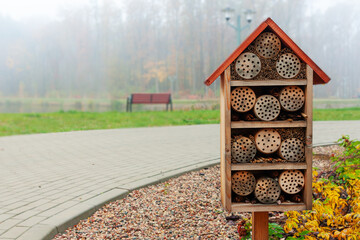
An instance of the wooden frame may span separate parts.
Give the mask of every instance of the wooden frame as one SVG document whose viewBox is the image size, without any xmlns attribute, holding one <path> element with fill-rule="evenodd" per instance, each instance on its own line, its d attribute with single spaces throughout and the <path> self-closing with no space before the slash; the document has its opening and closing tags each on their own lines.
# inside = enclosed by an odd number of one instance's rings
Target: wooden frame
<svg viewBox="0 0 360 240">
<path fill-rule="evenodd" d="M 306 73 L 307 76 L 306 81 L 290 79 L 288 80 L 257 80 L 250 84 L 248 80 L 239 81 L 231 79 L 230 66 L 221 74 L 220 110 L 221 118 L 220 128 L 221 154 L 221 198 L 223 205 L 228 212 L 253 212 L 276 211 L 301 210 L 311 210 L 312 206 L 312 116 L 313 84 L 313 71 L 309 65 L 307 65 Z M 290 85 L 303 86 L 305 94 L 305 100 L 303 113 L 307 116 L 305 120 L 297 121 L 235 121 L 231 122 L 231 86 L 254 86 L 258 87 L 265 86 L 288 86 Z M 231 132 L 236 129 L 242 130 L 251 129 L 257 129 L 259 128 L 304 128 L 306 141 L 305 148 L 305 162 L 295 163 L 243 163 L 231 164 Z M 278 204 L 264 204 L 258 203 L 254 204 L 248 203 L 236 203 L 232 201 L 231 176 L 234 171 L 241 171 L 290 170 L 292 169 L 303 170 L 305 177 L 305 186 L 302 192 L 303 201 L 299 203 L 292 202 L 290 203 L 286 202 Z"/>
<path fill-rule="evenodd" d="M 220 164 L 221 186 L 221 200 L 224 207 L 228 212 L 252 212 L 252 239 L 261 240 L 268 239 L 268 211 L 312 210 L 312 130 L 313 84 L 325 84 L 331 79 L 293 42 L 272 19 L 268 18 L 255 29 L 245 40 L 204 82 L 208 87 L 221 75 L 220 106 L 221 119 L 220 124 L 220 149 L 221 159 Z M 264 31 L 271 31 L 279 37 L 283 46 L 290 49 L 306 65 L 306 79 L 281 79 L 231 80 L 231 73 L 230 66 L 250 45 Z M 249 134 L 263 128 L 270 128 L 279 129 L 284 128 L 294 130 L 285 139 L 293 137 L 300 139 L 304 141 L 305 162 L 247 163 L 232 163 L 231 153 L 232 149 L 231 142 L 232 132 L 235 138 L 244 134 L 256 139 L 256 135 Z M 258 121 L 253 115 L 242 112 L 238 115 L 234 115 L 233 119 L 238 121 L 232 121 L 231 98 L 232 87 L 243 87 L 243 92 L 249 91 L 244 89 L 253 88 L 260 92 L 274 86 L 278 87 L 293 86 L 298 86 L 304 91 L 304 95 L 299 95 L 293 98 L 306 99 L 300 115 L 293 118 L 290 114 L 281 119 L 292 118 L 289 120 L 277 120 L 269 117 L 263 120 L 275 120 L 273 121 Z M 249 202 L 249 198 L 243 202 L 244 196 L 239 196 L 233 203 L 232 192 L 232 173 L 238 171 L 248 171 L 261 177 L 268 175 L 273 177 L 272 170 L 278 171 L 289 170 L 301 170 L 304 175 L 304 187 L 301 192 L 301 196 L 296 196 L 295 202 L 278 202 L 270 204 Z M 247 145 L 235 144 L 235 152 L 251 156 L 255 153 L 251 144 L 252 139 L 245 140 Z M 273 193 L 271 201 L 265 201 L 257 197 L 260 202 L 274 202 L 281 189 L 277 190 L 276 181 L 272 178 Z M 241 106 L 252 104 L 248 96 L 242 96 Z M 277 109 L 271 112 L 271 107 L 265 106 L 263 110 L 259 104 L 265 115 L 274 112 L 278 114 Z M 236 190 L 245 183 L 239 181 L 239 173 L 234 184 Z M 303 149 L 298 142 L 295 153 Z M 272 135 L 274 145 L 279 138 Z M 291 106 L 290 110 L 299 111 L 296 107 Z M 254 195 L 262 194 L 261 189 Z M 275 148 L 272 144 L 265 147 Z M 282 151 L 279 155 L 286 158 Z M 266 75 L 258 78 L 266 78 L 270 77 Z M 240 94 L 235 92 L 235 99 Z M 240 100 L 233 103 L 239 105 Z M 283 78 L 279 74 L 276 78 Z M 240 173 L 249 176 L 249 173 Z M 272 105 L 277 104 L 273 100 Z M 246 139 L 245 136 L 238 139 Z M 272 98 L 275 94 L 271 92 Z M 302 115 L 303 120 L 299 120 Z M 253 100 L 253 94 L 250 99 Z M 271 159 L 265 159 L 266 162 Z"/>
<path fill-rule="evenodd" d="M 222 75 L 221 73 L 221 79 L 220 102 L 220 109 L 221 113 L 220 124 L 220 136 L 221 146 L 220 150 L 221 154 L 221 199 L 224 207 L 227 211 L 231 211 L 231 114 L 230 81 L 230 67 L 228 67 Z"/>
</svg>

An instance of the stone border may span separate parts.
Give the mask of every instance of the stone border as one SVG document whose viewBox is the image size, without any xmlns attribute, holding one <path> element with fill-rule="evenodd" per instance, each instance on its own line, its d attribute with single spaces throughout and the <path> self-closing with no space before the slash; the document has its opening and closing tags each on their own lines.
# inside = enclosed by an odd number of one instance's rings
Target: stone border
<svg viewBox="0 0 360 240">
<path fill-rule="evenodd" d="M 186 173 L 199 170 L 205 168 L 214 166 L 220 163 L 220 159 L 218 158 L 183 167 L 172 170 L 156 175 L 125 184 L 98 195 L 93 198 L 89 199 L 59 213 L 32 227 L 18 238 L 20 240 L 38 239 L 45 240 L 51 240 L 57 234 L 63 232 L 69 227 L 73 226 L 81 220 L 89 217 L 107 203 L 124 198 L 131 192 L 138 189 L 164 182 L 171 178 L 177 177 Z"/>
</svg>

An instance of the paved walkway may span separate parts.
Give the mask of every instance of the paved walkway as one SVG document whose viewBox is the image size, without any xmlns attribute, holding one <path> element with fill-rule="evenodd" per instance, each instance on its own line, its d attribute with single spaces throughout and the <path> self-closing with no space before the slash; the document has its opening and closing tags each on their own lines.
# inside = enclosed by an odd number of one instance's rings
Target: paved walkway
<svg viewBox="0 0 360 240">
<path fill-rule="evenodd" d="M 24 239 L 28 240 L 51 239 L 56 233 L 64 231 L 67 227 L 76 224 L 79 220 L 87 217 L 107 202 L 124 196 L 131 190 L 158 182 L 164 179 L 192 170 L 219 163 L 219 125 L 198 125 L 196 126 L 164 127 L 129 129 L 103 130 L 4 137 L 0 138 L 0 239 Z M 327 143 L 337 139 L 343 134 L 350 134 L 352 138 L 360 138 L 360 121 L 348 121 L 344 122 L 314 122 L 314 144 Z"/>
</svg>

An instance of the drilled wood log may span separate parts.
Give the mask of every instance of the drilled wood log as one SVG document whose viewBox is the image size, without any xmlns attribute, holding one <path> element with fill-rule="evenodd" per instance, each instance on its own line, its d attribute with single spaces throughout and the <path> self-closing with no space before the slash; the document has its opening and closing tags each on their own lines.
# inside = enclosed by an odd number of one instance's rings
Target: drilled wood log
<svg viewBox="0 0 360 240">
<path fill-rule="evenodd" d="M 291 162 L 294 162 L 303 160 L 305 155 L 305 149 L 304 145 L 299 139 L 295 138 L 290 138 L 283 141 L 282 142 L 279 149 L 279 156 L 284 159 Z"/>
<path fill-rule="evenodd" d="M 232 175 L 232 179 L 231 183 L 232 189 L 234 192 L 240 196 L 246 196 L 250 194 L 254 191 L 256 182 L 256 180 L 253 174 L 249 172 L 245 171 L 238 171 Z"/>
<path fill-rule="evenodd" d="M 256 54 L 249 52 L 245 52 L 240 55 L 236 61 L 235 66 L 236 71 L 238 75 L 245 79 L 251 79 L 258 75 L 261 69 L 261 62 L 259 58 Z"/>
<path fill-rule="evenodd" d="M 297 170 L 288 170 L 283 172 L 282 172 L 279 177 L 279 184 L 281 189 L 286 193 L 291 194 L 295 194 L 299 192 L 303 189 L 305 182 L 304 178 L 304 174 L 301 171 Z"/>
<path fill-rule="evenodd" d="M 263 129 L 259 131 L 258 131 L 255 136 L 255 142 L 257 150 L 258 150 L 263 153 L 268 154 L 275 152 L 279 149 L 281 143 L 281 139 L 280 135 L 276 130 L 272 129 Z"/>
<path fill-rule="evenodd" d="M 232 158 L 235 162 L 240 163 L 244 163 L 249 162 L 255 157 L 256 153 L 256 147 L 253 141 L 246 137 L 242 136 L 235 136 L 232 140 L 232 150 L 231 152 Z"/>
<path fill-rule="evenodd" d="M 293 112 L 298 110 L 304 105 L 305 101 L 305 96 L 303 91 L 300 87 L 296 86 L 287 86 L 282 89 L 280 93 L 279 100 L 281 105 L 284 110 Z"/>
<path fill-rule="evenodd" d="M 301 65 L 300 59 L 294 54 L 290 53 L 285 53 L 280 56 L 276 63 L 276 69 L 279 75 L 283 77 L 284 78 L 293 78 L 298 75 L 300 71 Z"/>
<path fill-rule="evenodd" d="M 263 32 L 256 38 L 255 42 L 255 46 L 256 50 L 261 57 L 266 58 L 270 58 L 274 57 L 280 52 L 281 46 L 281 42 L 279 38 L 273 33 L 269 32 Z"/>
<path fill-rule="evenodd" d="M 246 112 L 250 110 L 254 107 L 256 99 L 255 93 L 254 92 L 251 88 L 247 87 L 236 87 L 231 93 L 231 105 L 234 110 L 238 112 Z"/>
<path fill-rule="evenodd" d="M 255 115 L 260 119 L 264 121 L 270 121 L 276 119 L 280 113 L 280 104 L 279 102 L 274 96 L 270 95 L 263 95 L 256 99 L 254 110 Z"/>
<path fill-rule="evenodd" d="M 268 204 L 273 203 L 274 203 L 278 200 L 281 191 L 278 182 L 273 179 L 274 178 L 265 177 L 259 179 L 256 184 L 255 191 L 255 195 L 257 199 L 258 200 L 262 203 Z"/>
</svg>

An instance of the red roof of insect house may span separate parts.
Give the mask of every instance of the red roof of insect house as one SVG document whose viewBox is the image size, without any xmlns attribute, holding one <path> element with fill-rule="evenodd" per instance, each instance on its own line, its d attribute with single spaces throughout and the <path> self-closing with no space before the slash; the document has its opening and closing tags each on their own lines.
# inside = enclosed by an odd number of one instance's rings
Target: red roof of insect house
<svg viewBox="0 0 360 240">
<path fill-rule="evenodd" d="M 314 73 L 313 84 L 324 84 L 330 81 L 330 78 L 309 58 L 292 40 L 271 18 L 267 18 L 263 23 L 262 22 L 256 30 L 249 35 L 249 36 L 225 61 L 209 76 L 204 83 L 209 86 L 217 79 L 220 75 L 255 39 L 267 28 L 269 28 L 281 39 L 283 44 L 290 48 L 301 60 L 307 64 L 313 69 Z"/>
</svg>

